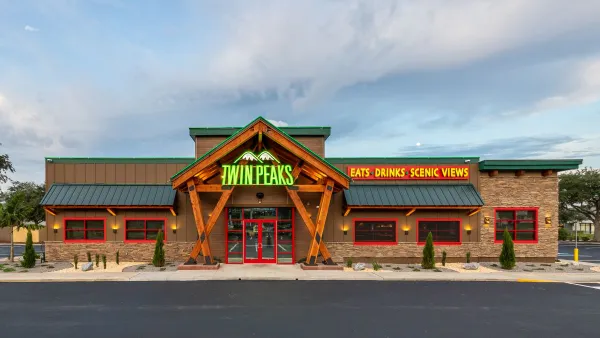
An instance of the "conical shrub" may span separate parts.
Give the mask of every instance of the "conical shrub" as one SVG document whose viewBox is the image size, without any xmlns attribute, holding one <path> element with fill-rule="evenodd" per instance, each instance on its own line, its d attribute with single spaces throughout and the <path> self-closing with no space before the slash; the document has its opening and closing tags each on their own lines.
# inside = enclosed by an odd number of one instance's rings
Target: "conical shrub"
<svg viewBox="0 0 600 338">
<path fill-rule="evenodd" d="M 433 243 L 432 233 L 430 231 L 427 237 L 425 246 L 423 249 L 423 253 L 422 262 L 421 264 L 423 269 L 431 269 L 435 268 L 434 248 Z"/>
<path fill-rule="evenodd" d="M 499 259 L 502 268 L 509 270 L 513 268 L 516 264 L 516 260 L 515 256 L 513 240 L 506 228 L 503 234 L 503 241 L 502 250 Z"/>
<path fill-rule="evenodd" d="M 35 253 L 34 246 L 33 248 L 32 234 L 30 230 L 28 230 L 26 239 L 26 243 L 25 250 L 23 255 L 23 259 L 21 263 L 21 265 L 25 268 L 32 268 L 34 267 L 36 262 Z"/>
<path fill-rule="evenodd" d="M 156 267 L 163 267 L 165 264 L 165 255 L 164 251 L 163 234 L 162 229 L 158 234 L 157 236 L 154 254 L 152 264 Z"/>
</svg>

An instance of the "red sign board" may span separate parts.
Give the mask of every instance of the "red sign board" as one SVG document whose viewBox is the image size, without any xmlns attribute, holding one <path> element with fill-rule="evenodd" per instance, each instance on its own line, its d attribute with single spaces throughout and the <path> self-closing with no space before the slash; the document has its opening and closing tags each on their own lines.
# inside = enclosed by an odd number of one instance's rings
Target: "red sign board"
<svg viewBox="0 0 600 338">
<path fill-rule="evenodd" d="M 394 165 L 390 166 L 382 165 L 352 165 L 347 167 L 347 174 L 354 180 L 468 180 L 470 176 L 470 171 L 468 166 L 416 166 Z"/>
</svg>

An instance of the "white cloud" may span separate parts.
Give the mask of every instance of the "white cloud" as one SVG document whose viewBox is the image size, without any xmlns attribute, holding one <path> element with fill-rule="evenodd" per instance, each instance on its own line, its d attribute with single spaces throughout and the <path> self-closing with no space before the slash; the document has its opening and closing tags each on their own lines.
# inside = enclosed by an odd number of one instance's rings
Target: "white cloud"
<svg viewBox="0 0 600 338">
<path fill-rule="evenodd" d="M 37 32 L 40 30 L 37 28 L 33 27 L 29 25 L 26 25 L 24 28 L 25 31 L 33 32 Z"/>
<path fill-rule="evenodd" d="M 288 123 L 285 122 L 280 120 L 279 121 L 275 120 L 269 120 L 271 119 L 267 120 L 274 125 L 278 127 L 285 127 L 289 126 Z"/>
</svg>

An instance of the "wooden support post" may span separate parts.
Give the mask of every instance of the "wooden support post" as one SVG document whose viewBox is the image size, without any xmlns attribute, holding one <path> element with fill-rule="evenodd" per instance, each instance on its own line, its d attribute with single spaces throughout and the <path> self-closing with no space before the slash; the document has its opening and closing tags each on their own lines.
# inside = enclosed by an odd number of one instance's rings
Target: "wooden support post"
<svg viewBox="0 0 600 338">
<path fill-rule="evenodd" d="M 418 209 L 414 208 L 412 209 L 406 213 L 406 216 L 410 216 L 411 215 L 415 212 L 416 212 L 416 210 Z"/>
<path fill-rule="evenodd" d="M 197 264 L 196 259 L 201 250 L 204 257 L 204 264 L 211 265 L 213 264 L 208 238 L 205 227 L 201 206 L 201 202 L 195 187 L 193 180 L 189 180 L 187 184 L 196 225 L 199 238 L 198 239 L 194 248 L 191 253 L 186 265 L 193 264 Z"/>
<path fill-rule="evenodd" d="M 481 210 L 481 208 L 476 208 L 478 209 L 475 209 L 471 211 L 470 210 L 467 214 L 468 216 L 472 216 L 480 212 Z"/>
<path fill-rule="evenodd" d="M 112 210 L 109 208 L 105 209 L 113 216 L 116 216 L 116 213 Z"/>
<path fill-rule="evenodd" d="M 494 177 L 498 175 L 498 170 L 493 170 L 489 171 L 488 175 L 490 176 L 488 177 Z"/>
<path fill-rule="evenodd" d="M 295 206 L 298 213 L 301 217 L 309 231 L 310 235 L 314 237 L 316 228 L 309 214 L 301 200 L 296 191 L 290 190 L 287 186 L 286 189 L 291 199 Z M 331 258 L 331 255 L 328 251 L 323 241 L 322 240 L 319 249 L 324 260 L 326 264 L 330 265 L 334 265 L 334 264 Z"/>
<path fill-rule="evenodd" d="M 326 186 L 325 191 L 323 192 L 319 206 L 319 209 L 315 227 L 315 233 L 311 242 L 307 256 L 306 263 L 308 265 L 315 265 L 317 262 L 317 257 L 322 239 L 323 235 L 324 227 L 330 204 L 334 186 L 334 181 L 331 179 L 327 179 L 325 186 Z"/>
<path fill-rule="evenodd" d="M 56 216 L 57 215 L 56 212 L 49 208 L 45 207 L 44 206 L 44 210 L 53 216 Z"/>
<path fill-rule="evenodd" d="M 169 209 L 171 213 L 173 216 L 177 216 L 176 212 L 175 212 L 174 208 L 171 208 Z"/>
<path fill-rule="evenodd" d="M 351 211 L 351 208 L 349 207 L 348 206 L 343 214 L 344 217 L 348 215 Z"/>
<path fill-rule="evenodd" d="M 525 170 L 519 170 L 515 171 L 515 176 L 520 177 L 520 176 L 524 176 L 525 174 Z"/>
<path fill-rule="evenodd" d="M 546 170 L 542 171 L 542 176 L 545 177 L 549 176 L 553 174 L 553 171 L 551 170 Z"/>
</svg>

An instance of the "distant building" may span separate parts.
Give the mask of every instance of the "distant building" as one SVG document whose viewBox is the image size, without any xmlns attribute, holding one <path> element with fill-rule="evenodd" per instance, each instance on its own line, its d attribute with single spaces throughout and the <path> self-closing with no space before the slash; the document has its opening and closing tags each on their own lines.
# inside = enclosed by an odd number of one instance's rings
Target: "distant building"
<svg viewBox="0 0 600 338">
<path fill-rule="evenodd" d="M 569 223 L 565 224 L 564 228 L 570 232 L 575 232 L 575 230 L 582 232 L 585 234 L 594 234 L 594 226 L 593 222 L 588 220 L 584 220 L 584 221 Z"/>
</svg>

